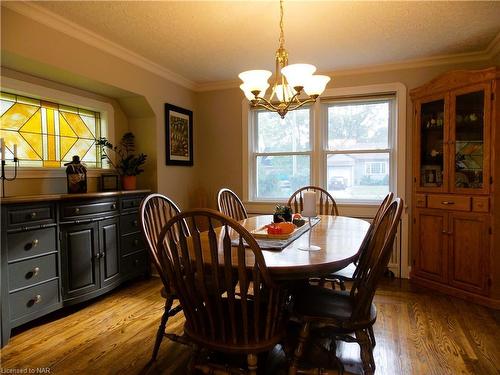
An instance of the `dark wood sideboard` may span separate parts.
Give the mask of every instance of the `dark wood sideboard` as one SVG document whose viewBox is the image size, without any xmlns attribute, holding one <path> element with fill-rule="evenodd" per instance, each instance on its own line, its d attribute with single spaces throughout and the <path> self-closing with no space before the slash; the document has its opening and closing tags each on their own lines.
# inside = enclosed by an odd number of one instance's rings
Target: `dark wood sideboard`
<svg viewBox="0 0 500 375">
<path fill-rule="evenodd" d="M 99 193 L 47 195 L 10 197 L 1 199 L 1 347 L 8 343 L 11 329 L 68 305 L 86 301 L 114 289 L 122 283 L 138 276 L 150 274 L 150 264 L 144 240 L 140 231 L 138 212 L 141 201 L 150 190 L 135 190 Z"/>
</svg>

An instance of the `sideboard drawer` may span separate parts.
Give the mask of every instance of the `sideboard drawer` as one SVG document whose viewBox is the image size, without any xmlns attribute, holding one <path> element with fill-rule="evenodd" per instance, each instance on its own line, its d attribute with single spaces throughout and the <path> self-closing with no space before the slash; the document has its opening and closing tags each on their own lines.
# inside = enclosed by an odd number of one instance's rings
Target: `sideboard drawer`
<svg viewBox="0 0 500 375">
<path fill-rule="evenodd" d="M 83 204 L 80 202 L 72 202 L 64 203 L 61 207 L 61 219 L 77 219 L 83 217 L 102 214 L 103 213 L 107 213 L 113 214 L 118 212 L 118 204 L 117 200 L 111 200 L 104 202 L 100 201 L 96 202 L 91 202 Z"/>
<path fill-rule="evenodd" d="M 10 294 L 10 319 L 14 320 L 29 314 L 33 314 L 59 302 L 59 294 L 58 281 L 57 279 Z"/>
<path fill-rule="evenodd" d="M 140 231 L 139 216 L 139 212 L 135 212 L 130 214 L 122 215 L 120 219 L 120 226 L 121 234 L 126 234 L 138 232 Z"/>
<path fill-rule="evenodd" d="M 7 234 L 7 257 L 9 262 L 25 258 L 44 254 L 45 253 L 52 252 L 57 250 L 56 239 L 57 241 L 56 230 L 55 226 L 48 228 L 33 230 Z"/>
<path fill-rule="evenodd" d="M 451 210 L 464 211 L 471 211 L 471 198 L 466 196 L 444 195 L 428 195 L 427 200 L 427 208 L 434 208 Z"/>
<path fill-rule="evenodd" d="M 147 272 L 148 266 L 148 261 L 149 259 L 145 251 L 141 251 L 136 253 L 125 256 L 121 258 L 121 272 L 125 275 L 129 276 L 130 275 L 135 275 Z"/>
<path fill-rule="evenodd" d="M 425 208 L 427 203 L 427 198 L 425 194 L 416 194 L 415 197 L 415 203 L 416 207 Z"/>
<path fill-rule="evenodd" d="M 41 222 L 55 222 L 54 210 L 52 205 L 38 205 L 29 207 L 25 206 L 20 206 L 9 208 L 7 212 L 8 222 L 9 225 L 21 225 L 38 224 Z"/>
<path fill-rule="evenodd" d="M 140 208 L 139 207 L 144 197 L 142 196 L 137 197 L 136 195 L 136 197 L 124 198 L 122 198 L 121 203 L 121 207 L 123 210 L 127 210 L 136 208 Z"/>
<path fill-rule="evenodd" d="M 9 265 L 9 291 L 11 291 L 25 287 L 57 277 L 57 268 L 56 253 L 15 263 Z"/>
<path fill-rule="evenodd" d="M 142 250 L 146 249 L 142 233 L 138 232 L 133 234 L 123 235 L 121 238 L 121 256 Z"/>
</svg>

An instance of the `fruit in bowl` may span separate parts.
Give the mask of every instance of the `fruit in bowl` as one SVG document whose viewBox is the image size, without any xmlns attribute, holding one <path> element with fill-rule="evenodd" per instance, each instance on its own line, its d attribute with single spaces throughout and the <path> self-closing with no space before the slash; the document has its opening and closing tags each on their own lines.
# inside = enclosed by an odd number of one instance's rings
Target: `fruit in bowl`
<svg viewBox="0 0 500 375">
<path fill-rule="evenodd" d="M 272 235 L 287 235 L 293 233 L 293 232 L 296 228 L 296 227 L 293 223 L 289 222 L 280 222 L 278 223 L 272 223 L 266 226 L 267 230 L 267 234 Z"/>
</svg>

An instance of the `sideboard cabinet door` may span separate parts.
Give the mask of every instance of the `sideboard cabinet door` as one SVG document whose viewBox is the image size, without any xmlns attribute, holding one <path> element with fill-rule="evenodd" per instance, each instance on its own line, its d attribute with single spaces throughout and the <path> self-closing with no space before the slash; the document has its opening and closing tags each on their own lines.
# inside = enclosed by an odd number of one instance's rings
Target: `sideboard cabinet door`
<svg viewBox="0 0 500 375">
<path fill-rule="evenodd" d="M 61 226 L 62 239 L 61 250 L 63 285 L 63 299 L 66 300 L 91 292 L 100 288 L 98 255 L 99 257 L 98 228 L 98 223 L 88 223 L 90 224 L 65 225 Z"/>
<path fill-rule="evenodd" d="M 99 254 L 100 262 L 101 288 L 119 281 L 120 277 L 120 271 L 119 266 L 120 262 L 119 249 L 118 245 L 119 241 L 118 218 L 112 218 L 99 222 L 99 228 L 100 250 Z"/>
</svg>

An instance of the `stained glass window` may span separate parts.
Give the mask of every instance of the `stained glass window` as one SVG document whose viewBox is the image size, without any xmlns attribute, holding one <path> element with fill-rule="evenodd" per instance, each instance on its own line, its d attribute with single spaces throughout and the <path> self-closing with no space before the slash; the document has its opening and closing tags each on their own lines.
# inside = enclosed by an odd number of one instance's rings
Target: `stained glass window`
<svg viewBox="0 0 500 375">
<path fill-rule="evenodd" d="M 95 143 L 100 136 L 101 128 L 100 113 L 12 94 L 1 92 L 0 103 L 0 138 L 3 138 L 6 145 L 6 160 L 13 160 L 13 147 L 16 143 L 20 166 L 31 167 L 59 168 L 72 159 L 72 155 L 78 155 L 88 168 L 101 168 L 100 150 Z"/>
</svg>

